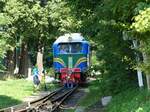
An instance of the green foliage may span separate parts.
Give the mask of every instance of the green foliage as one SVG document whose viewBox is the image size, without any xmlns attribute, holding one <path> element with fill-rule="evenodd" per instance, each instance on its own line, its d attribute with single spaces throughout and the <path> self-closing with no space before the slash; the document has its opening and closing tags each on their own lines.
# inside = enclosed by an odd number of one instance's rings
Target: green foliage
<svg viewBox="0 0 150 112">
<path fill-rule="evenodd" d="M 113 97 L 112 101 L 111 102 L 106 109 L 107 112 L 149 112 L 149 108 L 150 109 L 148 105 L 150 104 L 149 97 L 150 99 L 150 93 L 145 89 L 140 90 L 135 88 L 128 88 L 128 89 L 120 93 Z"/>
<path fill-rule="evenodd" d="M 150 27 L 150 22 L 149 24 L 150 18 L 150 7 L 149 7 L 145 9 L 141 11 L 140 11 L 138 15 L 134 17 L 135 22 L 132 24 L 132 26 L 136 31 L 141 33 L 150 31 L 149 29 Z"/>
<path fill-rule="evenodd" d="M 50 83 L 45 83 L 45 79 L 44 76 L 43 76 L 39 86 L 39 88 L 34 88 L 36 92 L 37 91 L 53 91 L 57 89 L 60 85 L 57 83 L 58 84 Z"/>
<path fill-rule="evenodd" d="M 149 24 L 150 18 L 150 3 L 148 2 L 139 2 L 137 5 L 136 9 L 135 7 L 135 16 L 133 17 L 134 21 L 131 26 L 131 27 L 134 32 L 135 33 L 133 33 L 136 38 L 139 39 L 140 43 L 140 46 L 139 51 L 143 53 L 144 55 L 144 63 L 141 63 L 140 68 L 147 74 L 149 74 L 150 72 L 149 70 L 150 66 L 149 62 L 150 62 L 149 58 L 150 54 L 150 50 L 149 43 L 150 41 L 149 36 L 150 32 L 149 27 L 150 29 L 150 22 Z"/>
<path fill-rule="evenodd" d="M 6 52 L 7 48 L 3 47 L 6 45 L 7 46 L 5 47 L 10 47 L 8 46 L 6 44 L 6 40 L 1 38 L 0 41 L 0 56 L 1 58 L 4 57 L 4 56 Z"/>
<path fill-rule="evenodd" d="M 41 7 L 38 2 L 34 3 L 35 2 L 30 2 L 24 3 L 23 1 L 15 0 L 11 0 L 6 3 L 5 12 L 8 17 L 9 17 L 10 25 L 8 28 L 8 29 L 9 32 L 6 32 L 15 38 L 16 38 L 16 35 L 20 37 L 18 38 L 21 38 L 21 40 L 29 41 L 32 38 L 30 37 L 34 38 L 32 40 L 35 38 L 42 38 L 44 34 L 46 36 L 47 33 L 45 32 L 48 30 L 44 30 L 44 28 L 47 29 L 48 19 L 46 18 L 48 13 L 48 12 L 45 8 L 41 8 Z"/>
<path fill-rule="evenodd" d="M 36 53 L 38 49 L 37 45 L 38 46 L 43 46 L 46 48 L 50 47 L 56 37 L 63 33 L 70 32 L 76 32 L 79 27 L 80 29 L 80 26 L 81 22 L 76 19 L 71 12 L 71 8 L 69 6 L 67 2 L 60 0 L 56 0 L 48 1 L 46 6 L 45 7 L 41 7 L 39 1 L 35 1 L 13 0 L 2 0 L 0 2 L 3 7 L 0 16 L 1 21 L 0 22 L 0 30 L 2 26 L 2 32 L 0 32 L 0 38 L 2 37 L 4 39 L 0 39 L 2 42 L 0 46 L 0 47 L 4 45 L 2 44 L 6 44 L 6 48 L 2 47 L 2 51 L 0 48 L 0 53 L 0 57 L 4 55 L 8 49 L 14 50 L 15 47 L 21 47 L 21 43 L 26 43 L 28 46 L 28 51 L 29 51 L 32 58 L 33 64 L 34 62 L 33 58 L 36 59 Z M 44 55 L 44 59 L 48 57 Z"/>
<path fill-rule="evenodd" d="M 89 75 L 93 77 L 98 78 L 101 73 L 101 70 L 99 69 L 103 62 L 99 61 L 96 56 L 96 52 L 94 50 L 91 54 L 91 60 L 90 58 L 91 62 L 90 69 L 89 68 L 90 74 Z"/>
<path fill-rule="evenodd" d="M 86 5 L 82 3 L 84 2 L 77 2 L 75 8 L 77 8 L 77 12 L 80 13 L 79 18 L 80 19 L 82 20 L 82 24 L 81 31 L 82 32 L 92 38 L 89 39 L 93 41 L 94 41 L 97 46 L 96 52 L 99 63 L 97 67 L 101 73 L 100 78 L 102 77 L 103 86 L 102 89 L 104 95 L 116 94 L 125 89 L 136 84 L 136 76 L 134 71 L 133 66 L 135 66 L 135 58 L 134 51 L 135 50 L 131 49 L 132 43 L 123 40 L 123 31 L 129 30 L 130 28 L 131 21 L 134 14 L 134 10 L 136 6 L 139 1 L 135 0 L 132 1 L 128 0 L 116 0 L 112 1 L 108 0 L 104 0 L 100 1 L 95 0 L 93 1 L 86 1 L 89 3 Z M 79 11 L 81 11 L 82 10 L 81 14 Z"/>
<path fill-rule="evenodd" d="M 2 69 L 2 71 L 6 68 L 2 65 L 4 65 L 4 61 L 3 60 L 7 51 L 8 50 L 12 50 L 13 48 L 11 44 L 8 42 L 10 41 L 9 38 L 10 40 L 9 34 L 8 36 L 6 32 L 5 34 L 6 28 L 6 27 L 9 23 L 9 19 L 8 18 L 5 14 L 1 13 L 0 14 L 0 21 L 1 19 L 0 24 L 0 72 Z"/>
<path fill-rule="evenodd" d="M 102 89 L 103 89 L 104 95 L 116 94 L 131 85 L 135 83 L 136 79 L 134 74 L 131 73 L 134 73 L 132 69 L 133 64 L 132 63 L 134 60 L 135 59 L 134 54 L 128 43 L 124 41 L 121 37 L 121 32 L 118 31 L 118 29 L 114 29 L 107 27 L 109 28 L 104 30 L 107 32 L 103 32 L 103 35 L 98 35 L 100 39 L 100 41 L 103 46 L 98 49 L 97 56 L 100 61 L 102 60 L 103 62 L 100 68 L 102 71 L 103 85 L 104 85 Z M 113 33 L 112 31 L 113 29 Z"/>
<path fill-rule="evenodd" d="M 144 10 L 150 6 L 150 5 L 145 2 L 139 2 L 134 10 L 134 15 L 138 15 L 139 13 L 140 12 Z"/>
<path fill-rule="evenodd" d="M 61 0 L 56 2 L 55 0 L 54 0 L 50 2 L 48 2 L 49 11 L 50 9 L 49 13 L 51 20 L 52 23 L 50 23 L 54 26 L 58 26 L 58 31 L 63 32 L 61 33 L 68 32 L 73 32 L 78 28 L 80 27 L 80 21 L 79 21 L 73 16 L 70 8 L 67 3 L 68 2 L 64 2 Z"/>
</svg>

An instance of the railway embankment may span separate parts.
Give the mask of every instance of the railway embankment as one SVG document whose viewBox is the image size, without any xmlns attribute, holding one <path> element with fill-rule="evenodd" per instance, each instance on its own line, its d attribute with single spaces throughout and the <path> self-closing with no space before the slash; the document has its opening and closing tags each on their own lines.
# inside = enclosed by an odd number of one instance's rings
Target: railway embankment
<svg viewBox="0 0 150 112">
<path fill-rule="evenodd" d="M 150 108 L 149 106 L 150 104 L 150 92 L 145 88 L 140 88 L 136 86 L 135 87 L 131 87 L 125 90 L 124 90 L 117 94 L 112 95 L 112 99 L 111 100 L 108 104 L 109 105 L 104 106 L 102 105 L 101 98 L 103 97 L 103 93 L 99 87 L 98 83 L 94 81 L 93 83 L 92 81 L 88 88 L 89 89 L 85 97 L 80 101 L 78 105 L 80 105 L 80 106 L 77 112 L 149 112 Z"/>
<path fill-rule="evenodd" d="M 106 110 L 106 112 L 149 112 L 150 110 L 150 92 L 145 88 L 130 88 L 126 90 L 121 92 L 121 93 L 114 95 L 111 102 L 110 103 L 107 107 Z"/>
<path fill-rule="evenodd" d="M 112 95 L 112 99 L 111 100 L 108 104 L 109 105 L 103 106 L 101 100 L 103 96 L 103 92 L 101 90 L 99 86 L 100 83 L 96 81 L 91 81 L 87 88 L 84 88 L 84 96 L 80 98 L 79 102 L 77 102 L 77 105 L 75 109 L 72 109 L 64 112 L 132 112 L 130 111 L 137 112 L 149 112 L 150 108 L 149 106 L 150 104 L 150 92 L 145 88 L 141 88 L 143 89 L 136 87 L 138 86 L 127 88 L 129 89 L 124 90 L 117 94 Z"/>
</svg>

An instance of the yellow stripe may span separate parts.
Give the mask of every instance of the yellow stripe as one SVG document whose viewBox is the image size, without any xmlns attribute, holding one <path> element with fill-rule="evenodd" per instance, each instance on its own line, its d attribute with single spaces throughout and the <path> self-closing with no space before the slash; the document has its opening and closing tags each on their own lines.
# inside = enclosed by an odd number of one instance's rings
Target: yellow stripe
<svg viewBox="0 0 150 112">
<path fill-rule="evenodd" d="M 63 60 L 59 58 L 54 58 L 54 62 L 58 62 L 59 63 L 65 67 L 66 67 L 66 66 Z"/>
<path fill-rule="evenodd" d="M 87 58 L 85 57 L 78 59 L 77 63 L 75 64 L 75 68 L 76 67 L 83 62 L 86 62 L 87 60 Z"/>
<path fill-rule="evenodd" d="M 86 59 L 86 57 L 82 57 L 81 59 L 80 57 L 76 63 L 77 65 L 81 60 Z"/>
<path fill-rule="evenodd" d="M 64 61 L 62 59 L 58 58 L 54 58 L 54 61 L 58 61 L 62 63 L 64 63 Z"/>
<path fill-rule="evenodd" d="M 86 62 L 87 60 L 87 58 L 85 57 L 81 57 L 83 58 L 79 58 L 75 65 L 75 67 L 76 67 L 83 62 Z M 54 58 L 54 62 L 58 62 L 59 63 L 65 67 L 66 67 L 66 66 L 63 60 L 59 58 Z"/>
</svg>

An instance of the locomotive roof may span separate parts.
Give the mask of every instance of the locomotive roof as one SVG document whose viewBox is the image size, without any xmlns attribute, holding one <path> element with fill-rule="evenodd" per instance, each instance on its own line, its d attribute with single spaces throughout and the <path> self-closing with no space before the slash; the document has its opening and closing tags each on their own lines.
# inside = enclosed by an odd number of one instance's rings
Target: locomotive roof
<svg viewBox="0 0 150 112">
<path fill-rule="evenodd" d="M 80 42 L 85 41 L 84 37 L 79 33 L 68 33 L 70 34 L 66 34 L 57 38 L 57 41 L 56 39 L 55 43 L 59 43 L 72 42 Z"/>
</svg>

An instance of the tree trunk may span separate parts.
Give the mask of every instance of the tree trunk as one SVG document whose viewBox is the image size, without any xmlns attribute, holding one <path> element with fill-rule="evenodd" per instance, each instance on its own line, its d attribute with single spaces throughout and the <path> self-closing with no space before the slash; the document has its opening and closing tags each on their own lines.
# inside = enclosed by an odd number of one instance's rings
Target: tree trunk
<svg viewBox="0 0 150 112">
<path fill-rule="evenodd" d="M 147 87 L 149 91 L 150 89 L 150 74 L 147 73 L 146 75 Z M 143 53 L 143 60 L 145 64 L 148 63 L 148 57 L 146 53 Z"/>
<path fill-rule="evenodd" d="M 6 75 L 11 76 L 13 75 L 14 67 L 14 57 L 13 59 L 14 55 L 13 51 L 7 51 L 6 65 L 6 66 L 8 73 L 8 74 Z"/>
<path fill-rule="evenodd" d="M 22 43 L 21 49 L 20 60 L 19 73 L 21 76 L 22 77 L 27 77 L 28 75 L 28 55 L 27 44 L 26 43 Z"/>
<path fill-rule="evenodd" d="M 14 55 L 15 55 L 14 58 L 15 65 L 14 74 L 18 74 L 19 70 L 19 57 L 20 53 L 19 52 L 19 48 L 15 48 Z"/>
<path fill-rule="evenodd" d="M 30 58 L 28 58 L 28 78 L 29 80 L 32 74 L 32 66 Z"/>
<path fill-rule="evenodd" d="M 143 78 L 141 69 L 139 68 L 137 68 L 137 74 L 139 87 L 143 87 L 144 86 L 143 82 Z M 133 45 L 135 49 L 138 49 L 139 48 L 139 44 L 138 40 L 134 40 L 136 39 L 132 40 Z M 135 54 L 136 62 L 139 63 L 140 62 L 140 58 L 139 53 L 135 52 Z"/>
<path fill-rule="evenodd" d="M 37 59 L 36 63 L 37 63 L 38 68 L 40 76 L 40 79 L 42 77 L 43 73 L 42 74 L 43 70 L 43 58 L 44 48 L 42 44 L 39 44 L 38 46 Z"/>
<path fill-rule="evenodd" d="M 148 75 L 146 75 L 147 87 L 149 91 L 150 89 L 150 76 Z"/>
</svg>

